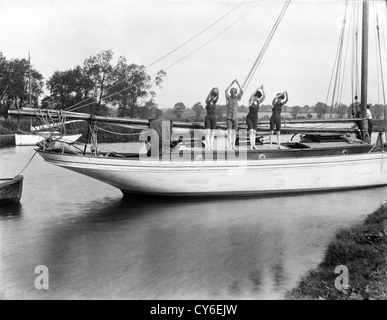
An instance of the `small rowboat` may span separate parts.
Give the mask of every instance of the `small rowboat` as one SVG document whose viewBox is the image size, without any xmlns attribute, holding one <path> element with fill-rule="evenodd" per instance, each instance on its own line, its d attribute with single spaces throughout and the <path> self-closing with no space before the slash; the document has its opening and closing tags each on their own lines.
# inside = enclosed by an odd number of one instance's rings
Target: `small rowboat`
<svg viewBox="0 0 387 320">
<path fill-rule="evenodd" d="M 19 202 L 22 195 L 23 182 L 23 178 L 25 178 L 21 175 L 19 175 L 13 178 L 1 179 L 0 180 L 0 204 L 16 203 Z"/>
</svg>

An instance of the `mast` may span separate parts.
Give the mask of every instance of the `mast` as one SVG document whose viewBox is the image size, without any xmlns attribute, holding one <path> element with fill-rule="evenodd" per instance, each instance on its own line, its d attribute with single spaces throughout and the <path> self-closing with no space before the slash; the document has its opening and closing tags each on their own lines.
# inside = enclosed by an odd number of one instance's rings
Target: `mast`
<svg viewBox="0 0 387 320">
<path fill-rule="evenodd" d="M 31 78 L 32 80 L 31 73 L 31 64 L 30 55 L 30 51 L 28 51 L 29 67 L 29 107 L 32 108 L 32 103 L 31 86 Z"/>
<path fill-rule="evenodd" d="M 360 109 L 362 118 L 366 118 L 367 114 L 367 95 L 368 73 L 368 25 L 369 5 L 368 0 L 363 0 L 362 26 L 362 48 L 361 71 L 361 98 Z M 362 130 L 363 132 L 362 137 L 365 142 L 368 138 L 368 125 L 367 120 L 362 120 Z"/>
</svg>

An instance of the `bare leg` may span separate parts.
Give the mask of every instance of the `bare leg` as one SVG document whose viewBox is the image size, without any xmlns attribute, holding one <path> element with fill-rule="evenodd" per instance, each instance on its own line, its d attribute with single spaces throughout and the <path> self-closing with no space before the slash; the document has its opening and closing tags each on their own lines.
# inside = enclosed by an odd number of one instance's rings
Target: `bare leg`
<svg viewBox="0 0 387 320">
<path fill-rule="evenodd" d="M 281 149 L 280 135 L 280 131 L 277 131 L 277 139 L 278 149 Z"/>
<path fill-rule="evenodd" d="M 250 150 L 253 150 L 254 146 L 254 130 L 252 129 L 249 130 L 250 136 Z"/>
<path fill-rule="evenodd" d="M 257 149 L 256 144 L 256 130 L 253 130 L 253 148 L 256 149 Z"/>
<path fill-rule="evenodd" d="M 270 142 L 269 146 L 271 149 L 272 145 L 272 137 L 274 133 L 274 131 L 270 131 L 269 144 Z"/>
<path fill-rule="evenodd" d="M 210 143 L 210 149 L 213 150 L 214 150 L 214 142 L 215 130 L 211 130 Z"/>
<path fill-rule="evenodd" d="M 237 133 L 235 129 L 233 129 L 232 132 L 233 133 L 232 146 L 233 149 L 236 150 L 236 139 Z"/>
<path fill-rule="evenodd" d="M 232 148 L 232 142 L 233 138 L 232 129 L 228 129 L 227 132 L 227 133 L 228 149 L 231 150 Z"/>
<path fill-rule="evenodd" d="M 205 139 L 206 147 L 206 148 L 204 149 L 209 150 L 211 149 L 210 140 L 210 131 L 211 131 L 210 129 L 206 129 Z"/>
</svg>

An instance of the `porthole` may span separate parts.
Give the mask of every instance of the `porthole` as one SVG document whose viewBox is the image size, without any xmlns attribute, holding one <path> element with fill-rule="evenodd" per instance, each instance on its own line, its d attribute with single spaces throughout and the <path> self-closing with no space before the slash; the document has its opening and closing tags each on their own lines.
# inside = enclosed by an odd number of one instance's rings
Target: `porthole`
<svg viewBox="0 0 387 320">
<path fill-rule="evenodd" d="M 260 160 L 266 159 L 266 158 L 265 154 L 260 154 L 259 157 Z"/>
</svg>

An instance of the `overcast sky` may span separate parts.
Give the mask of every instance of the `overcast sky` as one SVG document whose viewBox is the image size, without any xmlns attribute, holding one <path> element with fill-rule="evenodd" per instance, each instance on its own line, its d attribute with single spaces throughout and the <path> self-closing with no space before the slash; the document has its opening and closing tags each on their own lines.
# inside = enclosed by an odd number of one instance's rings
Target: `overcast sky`
<svg viewBox="0 0 387 320">
<path fill-rule="evenodd" d="M 210 89 L 215 86 L 221 90 L 220 104 L 225 103 L 224 90 L 235 77 L 242 83 L 246 77 L 268 36 L 286 0 L 235 1 L 231 0 L 73 0 L 29 0 L 0 0 L 0 51 L 8 58 L 27 58 L 30 49 L 33 66 L 47 79 L 57 70 L 63 71 L 83 64 L 84 59 L 107 49 L 113 49 L 116 60 L 120 56 L 125 56 L 129 62 L 147 66 L 196 35 L 240 4 L 233 12 L 191 42 L 147 70 L 152 76 L 157 70 L 166 69 L 167 75 L 161 90 L 157 89 L 156 101 L 161 108 L 172 107 L 178 102 L 183 102 L 188 108 L 199 101 L 203 103 Z M 242 100 L 242 104 L 247 105 L 248 99 L 253 90 L 263 83 L 266 93 L 265 104 L 269 104 L 277 92 L 289 91 L 289 105 L 312 105 L 319 101 L 325 102 L 347 1 L 313 0 L 292 0 Z M 375 7 L 380 9 L 379 17 L 382 35 L 386 36 L 386 8 L 384 3 L 373 1 L 370 5 L 370 46 L 369 103 L 383 102 L 381 87 L 377 85 L 377 77 L 375 43 Z M 351 48 L 349 46 L 342 101 L 348 105 L 351 101 Z M 217 37 L 196 52 L 191 53 L 214 37 Z M 349 19 L 352 6 L 349 2 L 347 13 Z"/>
</svg>

